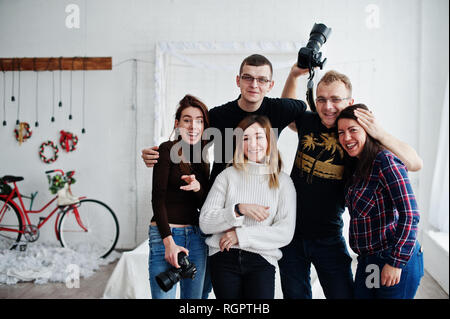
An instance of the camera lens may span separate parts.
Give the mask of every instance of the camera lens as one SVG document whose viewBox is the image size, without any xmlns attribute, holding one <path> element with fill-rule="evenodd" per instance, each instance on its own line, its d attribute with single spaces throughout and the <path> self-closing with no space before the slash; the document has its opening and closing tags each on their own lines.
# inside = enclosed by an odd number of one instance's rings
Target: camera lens
<svg viewBox="0 0 450 319">
<path fill-rule="evenodd" d="M 323 24 L 314 24 L 310 34 L 310 38 L 307 47 L 315 49 L 317 51 L 319 51 L 320 47 L 325 43 L 328 37 L 331 32 L 331 29 L 327 27 Z"/>
<path fill-rule="evenodd" d="M 178 273 L 168 270 L 170 271 L 163 272 L 156 276 L 155 278 L 157 282 L 160 287 L 164 292 L 168 292 L 173 286 L 175 284 L 180 280 Z"/>
</svg>

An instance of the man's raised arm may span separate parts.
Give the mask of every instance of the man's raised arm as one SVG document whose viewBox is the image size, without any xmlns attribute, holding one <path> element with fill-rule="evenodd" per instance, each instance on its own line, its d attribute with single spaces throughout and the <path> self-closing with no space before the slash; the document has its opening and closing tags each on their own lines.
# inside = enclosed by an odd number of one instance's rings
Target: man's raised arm
<svg viewBox="0 0 450 319">
<path fill-rule="evenodd" d="M 302 69 L 297 66 L 296 62 L 291 68 L 290 72 L 286 80 L 281 96 L 281 98 L 288 98 L 297 99 L 297 93 L 296 95 L 297 87 L 297 80 L 299 76 L 306 74 L 308 74 L 309 70 L 307 69 Z M 291 129 L 297 133 L 297 129 L 294 121 L 287 126 Z"/>
</svg>

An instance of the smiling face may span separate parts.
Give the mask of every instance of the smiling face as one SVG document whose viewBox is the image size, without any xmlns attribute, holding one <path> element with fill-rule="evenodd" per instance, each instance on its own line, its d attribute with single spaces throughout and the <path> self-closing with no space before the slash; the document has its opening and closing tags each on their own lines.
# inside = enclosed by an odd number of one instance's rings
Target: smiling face
<svg viewBox="0 0 450 319">
<path fill-rule="evenodd" d="M 195 107 L 189 106 L 182 111 L 180 118 L 180 120 L 175 120 L 175 128 L 178 128 L 181 136 L 184 141 L 189 144 L 195 144 L 200 141 L 204 128 L 204 120 L 202 112 L 199 108 Z"/>
<path fill-rule="evenodd" d="M 316 106 L 317 112 L 321 118 L 321 122 L 328 128 L 333 128 L 336 124 L 336 119 L 340 112 L 349 105 L 353 104 L 353 100 L 350 96 L 350 92 L 342 81 L 335 81 L 328 84 L 320 83 L 317 88 Z"/>
<path fill-rule="evenodd" d="M 241 99 L 245 107 L 260 104 L 268 92 L 273 88 L 274 82 L 271 80 L 272 78 L 271 70 L 269 65 L 255 66 L 245 64 L 242 68 L 242 73 L 236 77 L 236 81 L 237 85 L 240 89 L 241 93 Z M 254 80 L 249 80 L 250 77 Z"/>
<path fill-rule="evenodd" d="M 267 137 L 264 128 L 258 123 L 254 123 L 245 130 L 243 134 L 243 146 L 244 156 L 250 161 L 254 162 L 263 163 L 267 154 L 268 144 Z"/>
<path fill-rule="evenodd" d="M 359 157 L 364 147 L 367 138 L 367 134 L 363 128 L 354 119 L 342 118 L 338 120 L 338 129 L 339 141 L 342 146 L 347 153 L 352 157 Z"/>
</svg>

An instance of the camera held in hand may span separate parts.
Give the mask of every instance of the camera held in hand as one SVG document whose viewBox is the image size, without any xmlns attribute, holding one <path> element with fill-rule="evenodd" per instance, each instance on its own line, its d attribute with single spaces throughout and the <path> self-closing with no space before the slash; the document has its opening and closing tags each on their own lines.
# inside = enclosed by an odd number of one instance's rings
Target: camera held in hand
<svg viewBox="0 0 450 319">
<path fill-rule="evenodd" d="M 168 292 L 176 283 L 182 279 L 191 278 L 189 279 L 194 279 L 197 271 L 195 264 L 191 263 L 184 252 L 179 252 L 178 257 L 178 263 L 180 266 L 180 268 L 173 267 L 166 271 L 159 274 L 155 278 L 158 284 L 163 291 Z"/>
<path fill-rule="evenodd" d="M 331 32 L 331 28 L 329 28 L 323 24 L 317 24 L 315 23 L 311 31 L 309 40 L 306 47 L 302 47 L 299 51 L 298 56 L 297 67 L 304 69 L 309 69 L 309 80 L 307 84 L 307 90 L 306 97 L 311 110 L 316 113 L 316 107 L 314 102 L 313 89 L 314 84 L 313 79 L 315 74 L 314 69 L 316 67 L 320 67 L 321 70 L 328 59 L 324 58 L 321 62 L 322 57 L 322 53 L 319 51 L 321 47 L 327 40 Z"/>
<path fill-rule="evenodd" d="M 319 51 L 321 47 L 327 40 L 331 32 L 331 28 L 329 28 L 323 24 L 317 24 L 315 23 L 311 31 L 309 40 L 306 46 L 300 49 L 298 55 L 298 60 L 297 64 L 299 68 L 307 69 L 307 68 L 311 69 L 315 67 L 319 67 L 322 69 L 327 60 L 326 58 L 321 62 L 322 55 Z"/>
</svg>

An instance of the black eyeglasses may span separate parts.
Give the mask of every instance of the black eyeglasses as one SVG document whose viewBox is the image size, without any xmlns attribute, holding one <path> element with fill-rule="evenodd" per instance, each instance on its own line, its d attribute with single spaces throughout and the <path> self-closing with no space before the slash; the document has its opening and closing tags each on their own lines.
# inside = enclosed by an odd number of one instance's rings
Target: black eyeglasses
<svg viewBox="0 0 450 319">
<path fill-rule="evenodd" d="M 264 85 L 270 82 L 271 82 L 271 80 L 264 77 L 256 78 L 253 77 L 249 75 L 244 75 L 240 76 L 241 79 L 242 80 L 248 83 L 249 84 L 254 82 L 255 79 L 260 85 Z"/>
<path fill-rule="evenodd" d="M 342 102 L 343 100 L 347 100 L 351 98 L 345 98 L 333 97 L 328 99 L 324 98 L 317 98 L 316 101 L 317 104 L 322 104 L 322 105 L 327 103 L 327 101 L 329 101 L 333 104 L 338 104 Z"/>
</svg>

